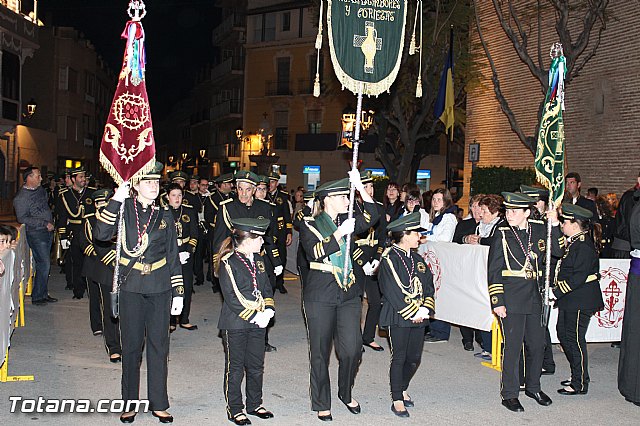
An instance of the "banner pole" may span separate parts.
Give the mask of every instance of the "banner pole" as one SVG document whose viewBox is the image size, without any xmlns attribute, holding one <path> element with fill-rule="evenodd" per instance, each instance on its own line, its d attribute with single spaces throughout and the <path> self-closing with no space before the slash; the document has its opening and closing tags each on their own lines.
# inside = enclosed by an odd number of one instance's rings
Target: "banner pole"
<svg viewBox="0 0 640 426">
<path fill-rule="evenodd" d="M 545 282 L 543 298 L 543 304 L 541 318 L 541 324 L 543 328 L 547 327 L 551 308 L 549 299 L 550 297 L 549 293 L 550 289 L 550 282 L 551 250 L 551 240 L 552 226 L 551 222 L 547 217 L 547 239 L 545 257 Z M 553 204 L 553 193 L 551 189 L 549 192 L 549 203 L 548 205 L 550 211 Z"/>
<path fill-rule="evenodd" d="M 361 117 L 362 115 L 363 83 L 359 81 L 357 99 L 356 117 L 354 133 L 353 147 L 352 166 L 351 171 L 358 171 L 357 166 L 360 138 Z M 348 283 L 349 274 L 347 274 L 349 261 L 350 252 L 351 234 L 346 234 L 346 252 L 343 269 L 343 286 L 345 289 Z M 348 219 L 353 218 L 354 205 L 355 199 L 355 186 L 350 182 L 349 210 L 348 208 Z"/>
<path fill-rule="evenodd" d="M 119 267 L 121 255 L 122 236 L 122 232 L 124 208 L 126 200 L 121 203 L 119 214 L 119 218 L 117 231 L 116 244 L 114 269 L 112 285 L 112 295 L 117 295 L 119 292 Z M 111 306 L 112 313 L 119 314 L 119 307 Z M 117 297 L 112 297 L 111 301 L 117 300 Z M 116 314 L 114 318 L 118 317 Z"/>
</svg>

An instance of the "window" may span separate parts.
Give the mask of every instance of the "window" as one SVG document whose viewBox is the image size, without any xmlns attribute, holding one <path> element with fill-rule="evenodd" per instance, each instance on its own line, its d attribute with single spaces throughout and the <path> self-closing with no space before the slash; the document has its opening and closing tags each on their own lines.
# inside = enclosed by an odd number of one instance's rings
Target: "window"
<svg viewBox="0 0 640 426">
<path fill-rule="evenodd" d="M 65 116 L 57 116 L 57 135 L 58 139 L 66 139 L 67 137 L 67 117 Z"/>
<path fill-rule="evenodd" d="M 253 33 L 252 42 L 258 42 L 262 41 L 263 35 L 263 15 L 258 15 L 256 16 L 252 16 L 250 17 L 252 24 L 253 22 L 252 28 L 253 26 Z"/>
<path fill-rule="evenodd" d="M 264 28 L 262 41 L 271 41 L 275 40 L 276 26 L 276 13 L 269 13 L 264 15 L 264 23 L 263 28 Z"/>
<path fill-rule="evenodd" d="M 282 13 L 282 32 L 286 32 L 290 31 L 291 27 L 291 12 L 287 11 Z"/>
<path fill-rule="evenodd" d="M 277 95 L 290 95 L 290 57 L 282 57 L 277 59 Z"/>
<path fill-rule="evenodd" d="M 308 133 L 317 134 L 321 133 L 322 115 L 322 109 L 317 109 L 315 110 L 308 110 L 307 115 Z"/>
<path fill-rule="evenodd" d="M 275 144 L 274 149 L 288 149 L 288 128 L 284 127 L 276 127 L 275 132 Z"/>
<path fill-rule="evenodd" d="M 1 81 L 2 87 L 2 97 L 18 101 L 20 94 L 20 61 L 18 56 L 3 49 L 2 54 L 2 69 L 1 67 L 2 77 Z"/>
<path fill-rule="evenodd" d="M 78 129 L 78 119 L 74 117 L 67 117 L 66 125 L 66 139 L 70 141 L 76 142 L 79 140 Z"/>
<path fill-rule="evenodd" d="M 65 67 L 59 67 L 59 76 L 58 89 L 61 90 L 68 90 L 68 67 L 64 66 Z"/>
</svg>

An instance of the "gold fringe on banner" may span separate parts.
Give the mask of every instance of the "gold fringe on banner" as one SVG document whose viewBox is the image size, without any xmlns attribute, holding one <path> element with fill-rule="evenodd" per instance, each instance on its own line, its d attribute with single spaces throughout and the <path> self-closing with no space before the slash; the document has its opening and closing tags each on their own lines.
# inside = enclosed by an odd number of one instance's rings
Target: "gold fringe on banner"
<svg viewBox="0 0 640 426">
<path fill-rule="evenodd" d="M 116 168 L 112 163 L 102 151 L 100 151 L 99 160 L 101 165 L 109 174 L 117 185 L 119 186 L 124 180 L 118 172 Z M 132 176 L 129 180 L 132 186 L 139 182 L 141 178 L 155 167 L 156 159 L 154 155 L 145 165 Z"/>
</svg>

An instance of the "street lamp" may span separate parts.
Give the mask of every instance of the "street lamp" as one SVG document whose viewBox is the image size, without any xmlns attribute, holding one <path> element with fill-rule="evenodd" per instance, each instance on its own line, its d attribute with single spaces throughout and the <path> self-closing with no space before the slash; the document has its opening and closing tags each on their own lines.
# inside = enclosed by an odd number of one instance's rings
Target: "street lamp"
<svg viewBox="0 0 640 426">
<path fill-rule="evenodd" d="M 26 106 L 27 108 L 27 112 L 22 114 L 23 118 L 30 118 L 35 114 L 37 106 L 37 104 L 34 98 L 31 98 L 27 104 Z"/>
<path fill-rule="evenodd" d="M 240 127 L 235 130 L 236 139 L 239 141 L 241 141 L 243 134 L 243 129 Z"/>
</svg>

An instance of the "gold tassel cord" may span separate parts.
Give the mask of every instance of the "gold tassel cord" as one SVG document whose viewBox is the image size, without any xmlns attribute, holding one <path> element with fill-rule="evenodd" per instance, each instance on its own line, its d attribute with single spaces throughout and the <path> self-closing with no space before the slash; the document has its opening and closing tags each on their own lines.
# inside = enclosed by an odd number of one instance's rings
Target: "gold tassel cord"
<svg viewBox="0 0 640 426">
<path fill-rule="evenodd" d="M 423 39 L 423 25 L 422 6 L 422 2 L 423 1 L 419 0 L 416 6 L 416 24 L 417 22 L 419 12 L 420 26 L 420 34 L 419 45 L 415 49 L 419 54 L 419 69 L 416 90 L 416 97 L 421 98 L 423 94 L 422 91 L 422 81 L 421 77 L 422 71 L 422 53 L 421 46 Z M 415 24 L 414 26 L 414 35 L 415 33 Z"/>
<path fill-rule="evenodd" d="M 323 31 L 323 15 L 324 1 L 322 0 L 320 2 L 320 15 L 318 27 L 319 27 L 317 37 L 316 36 L 315 48 L 317 51 L 316 72 L 313 87 L 313 97 L 320 97 L 320 58 L 322 45 Z"/>
<path fill-rule="evenodd" d="M 416 5 L 416 11 L 414 19 L 414 25 L 409 47 L 409 55 L 414 55 L 416 52 L 416 31 L 418 19 L 418 15 L 419 9 L 418 2 Z"/>
<path fill-rule="evenodd" d="M 315 49 L 319 51 L 322 47 L 323 29 L 323 15 L 324 1 L 322 0 L 320 2 L 320 15 L 318 27 L 319 27 L 317 37 L 316 36 Z"/>
</svg>

